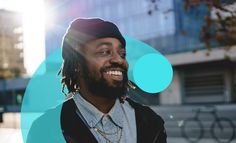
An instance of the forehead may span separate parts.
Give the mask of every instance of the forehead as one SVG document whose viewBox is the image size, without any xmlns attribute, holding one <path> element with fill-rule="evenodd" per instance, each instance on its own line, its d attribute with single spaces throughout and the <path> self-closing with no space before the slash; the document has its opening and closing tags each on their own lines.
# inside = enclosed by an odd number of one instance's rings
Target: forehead
<svg viewBox="0 0 236 143">
<path fill-rule="evenodd" d="M 118 39 L 114 38 L 101 38 L 97 39 L 90 41 L 84 45 L 87 47 L 89 47 L 89 49 L 95 49 L 100 47 L 101 46 L 106 45 L 111 47 L 115 47 L 125 49 L 125 48 Z"/>
</svg>

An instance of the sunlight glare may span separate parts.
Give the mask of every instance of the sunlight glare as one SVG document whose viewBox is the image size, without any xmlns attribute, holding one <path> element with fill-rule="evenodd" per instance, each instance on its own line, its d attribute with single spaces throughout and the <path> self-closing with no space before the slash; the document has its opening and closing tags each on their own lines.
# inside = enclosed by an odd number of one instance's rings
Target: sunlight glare
<svg viewBox="0 0 236 143">
<path fill-rule="evenodd" d="M 0 9 L 4 9 L 12 11 L 14 11 L 22 13 L 23 17 L 23 22 L 24 52 L 24 64 L 28 75 L 32 75 L 34 72 L 43 61 L 45 58 L 45 9 L 44 0 L 0 0 Z"/>
<path fill-rule="evenodd" d="M 35 1 L 29 0 L 25 0 L 25 1 L 22 8 L 23 14 L 24 31 L 25 49 L 25 65 L 29 74 L 32 75 L 34 72 L 43 61 L 45 58 L 45 19 L 44 4 L 43 0 L 33 0 Z"/>
</svg>

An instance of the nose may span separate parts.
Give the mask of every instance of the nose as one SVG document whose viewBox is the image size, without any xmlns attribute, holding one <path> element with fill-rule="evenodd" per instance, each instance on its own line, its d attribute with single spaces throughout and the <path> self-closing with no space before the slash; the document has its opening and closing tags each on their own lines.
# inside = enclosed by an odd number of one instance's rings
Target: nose
<svg viewBox="0 0 236 143">
<path fill-rule="evenodd" d="M 119 53 L 115 52 L 114 52 L 111 58 L 110 62 L 113 63 L 120 64 L 124 64 L 126 62 L 125 58 L 121 57 L 121 56 Z"/>
</svg>

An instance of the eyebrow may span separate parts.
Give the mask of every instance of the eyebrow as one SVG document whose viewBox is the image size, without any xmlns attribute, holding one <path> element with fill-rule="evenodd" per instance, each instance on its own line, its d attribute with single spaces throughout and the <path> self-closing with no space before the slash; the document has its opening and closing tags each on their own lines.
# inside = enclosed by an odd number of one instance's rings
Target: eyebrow
<svg viewBox="0 0 236 143">
<path fill-rule="evenodd" d="M 100 43 L 95 47 L 98 48 L 103 45 L 112 46 L 112 43 L 108 42 L 102 42 Z"/>
<path fill-rule="evenodd" d="M 125 47 L 121 44 L 120 43 L 118 47 L 122 49 L 125 49 Z"/>
<path fill-rule="evenodd" d="M 112 43 L 108 42 L 102 42 L 95 47 L 98 48 L 103 45 L 112 46 Z M 123 45 L 121 44 L 119 44 L 118 47 L 122 49 L 125 49 Z"/>
</svg>

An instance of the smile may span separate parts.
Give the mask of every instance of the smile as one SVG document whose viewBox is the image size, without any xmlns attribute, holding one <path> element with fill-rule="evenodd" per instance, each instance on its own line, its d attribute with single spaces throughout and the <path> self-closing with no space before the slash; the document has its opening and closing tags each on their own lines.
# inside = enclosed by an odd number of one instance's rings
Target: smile
<svg viewBox="0 0 236 143">
<path fill-rule="evenodd" d="M 122 76 L 124 74 L 120 71 L 107 71 L 106 74 L 111 75 L 118 76 Z"/>
<path fill-rule="evenodd" d="M 122 81 L 123 79 L 123 72 L 121 70 L 113 69 L 114 70 L 109 70 L 105 72 L 105 77 L 108 77 L 106 78 L 114 80 L 118 81 Z"/>
</svg>

